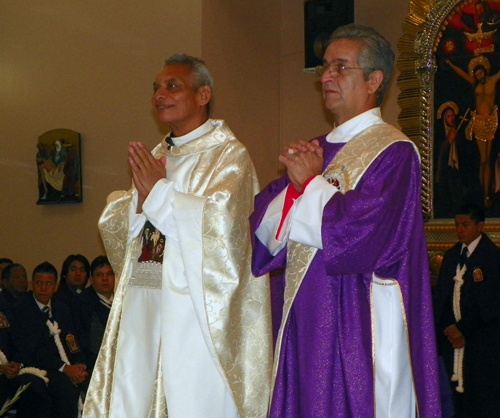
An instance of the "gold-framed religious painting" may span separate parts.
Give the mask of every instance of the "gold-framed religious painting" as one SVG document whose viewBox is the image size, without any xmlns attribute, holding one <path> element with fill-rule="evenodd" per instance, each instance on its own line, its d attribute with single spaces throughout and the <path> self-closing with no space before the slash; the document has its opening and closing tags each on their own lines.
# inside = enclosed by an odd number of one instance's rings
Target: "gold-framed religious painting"
<svg viewBox="0 0 500 418">
<path fill-rule="evenodd" d="M 38 196 L 37 205 L 50 205 L 82 202 L 81 150 L 80 133 L 67 129 L 53 129 L 43 134 L 38 137 L 36 159 L 38 178 Z"/>
<path fill-rule="evenodd" d="M 398 83 L 400 90 L 398 101 L 401 109 L 399 123 L 404 133 L 410 137 L 420 149 L 422 172 L 422 200 L 429 253 L 437 254 L 451 247 L 457 240 L 454 225 L 454 212 L 461 204 L 474 202 L 484 206 L 487 219 L 485 230 L 495 243 L 500 244 L 500 130 L 498 126 L 498 110 L 500 103 L 500 0 L 479 1 L 475 0 L 417 0 L 409 2 L 409 13 L 403 24 L 403 34 L 398 44 L 399 54 L 397 65 L 400 72 Z"/>
</svg>

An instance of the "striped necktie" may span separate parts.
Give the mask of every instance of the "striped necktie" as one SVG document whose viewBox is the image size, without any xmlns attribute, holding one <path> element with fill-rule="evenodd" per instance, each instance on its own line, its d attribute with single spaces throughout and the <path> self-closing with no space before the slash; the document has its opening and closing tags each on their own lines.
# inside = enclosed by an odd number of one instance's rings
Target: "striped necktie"
<svg viewBox="0 0 500 418">
<path fill-rule="evenodd" d="M 469 252 L 467 246 L 465 246 L 464 248 L 463 246 L 460 256 L 460 267 L 463 267 L 465 264 L 469 254 L 468 254 Z"/>
<path fill-rule="evenodd" d="M 49 320 L 50 318 L 50 310 L 49 306 L 45 306 L 42 308 L 42 312 L 46 315 Z"/>
<path fill-rule="evenodd" d="M 111 303 L 108 302 L 100 298 L 100 303 L 107 307 L 109 309 L 111 309 Z"/>
</svg>

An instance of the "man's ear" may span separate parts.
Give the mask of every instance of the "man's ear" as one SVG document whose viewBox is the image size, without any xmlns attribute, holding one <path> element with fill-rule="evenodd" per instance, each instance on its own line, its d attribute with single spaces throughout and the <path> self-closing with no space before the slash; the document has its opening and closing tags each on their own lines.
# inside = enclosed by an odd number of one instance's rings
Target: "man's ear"
<svg viewBox="0 0 500 418">
<path fill-rule="evenodd" d="M 200 102 L 200 105 L 205 105 L 209 103 L 211 99 L 212 93 L 211 89 L 209 86 L 205 85 L 206 86 L 201 86 L 198 90 L 198 94 Z"/>
<path fill-rule="evenodd" d="M 368 77 L 368 81 L 369 91 L 370 94 L 374 94 L 378 90 L 382 83 L 384 79 L 384 75 L 382 71 L 380 70 L 373 70 Z"/>
</svg>

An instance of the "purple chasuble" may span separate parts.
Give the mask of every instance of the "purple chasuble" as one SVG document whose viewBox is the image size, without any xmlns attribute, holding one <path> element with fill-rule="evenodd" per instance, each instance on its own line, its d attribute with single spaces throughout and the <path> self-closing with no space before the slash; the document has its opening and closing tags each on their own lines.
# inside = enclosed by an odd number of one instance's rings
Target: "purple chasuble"
<svg viewBox="0 0 500 418">
<path fill-rule="evenodd" d="M 345 193 L 336 193 L 325 206 L 322 221 L 323 250 L 318 250 L 299 289 L 283 331 L 282 344 L 270 413 L 271 418 L 291 418 L 346 417 L 367 418 L 375 416 L 370 293 L 370 284 L 373 273 L 382 278 L 391 278 L 397 281 L 401 289 L 409 335 L 411 360 L 417 400 L 418 416 L 423 418 L 440 417 L 440 401 L 428 262 L 420 200 L 420 161 L 411 143 L 398 142 L 391 145 L 376 158 L 354 189 Z M 262 243 L 252 234 L 254 250 L 252 264 L 254 274 L 258 276 L 286 265 L 286 247 L 273 257 Z M 250 219 L 253 233 L 257 229 L 270 203 L 289 183 L 286 175 L 270 184 L 255 198 L 255 210 Z M 344 144 L 331 144 L 323 137 L 317 138 L 324 150 L 324 169 Z M 280 302 L 281 306 L 273 306 L 273 314 L 281 317 L 282 296 L 274 294 L 272 300 Z M 282 286 L 278 283 L 272 289 L 282 292 Z M 282 280 L 282 274 L 274 279 Z"/>
</svg>

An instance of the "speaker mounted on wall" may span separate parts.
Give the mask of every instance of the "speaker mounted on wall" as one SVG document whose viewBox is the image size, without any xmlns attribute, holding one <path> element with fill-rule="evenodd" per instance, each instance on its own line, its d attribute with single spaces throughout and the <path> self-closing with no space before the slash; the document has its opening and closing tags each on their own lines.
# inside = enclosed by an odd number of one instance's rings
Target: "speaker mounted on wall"
<svg viewBox="0 0 500 418">
<path fill-rule="evenodd" d="M 354 23 L 354 0 L 306 0 L 304 4 L 305 52 L 305 69 L 312 69 L 317 66 L 322 64 L 323 55 L 326 44 L 331 34 L 339 27 L 350 23 Z"/>
</svg>

